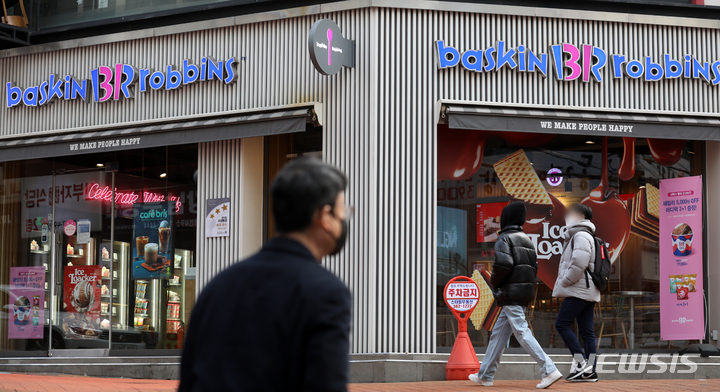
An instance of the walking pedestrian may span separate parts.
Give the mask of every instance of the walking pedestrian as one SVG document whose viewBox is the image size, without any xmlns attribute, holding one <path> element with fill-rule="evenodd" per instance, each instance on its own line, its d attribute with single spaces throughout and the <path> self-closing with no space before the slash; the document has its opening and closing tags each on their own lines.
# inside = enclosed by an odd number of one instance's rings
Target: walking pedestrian
<svg viewBox="0 0 720 392">
<path fill-rule="evenodd" d="M 523 202 L 514 202 L 503 208 L 501 215 L 501 230 L 495 245 L 495 253 L 491 279 L 493 294 L 502 309 L 494 326 L 487 350 L 478 373 L 469 376 L 469 380 L 484 386 L 492 386 L 494 376 L 510 336 L 514 334 L 517 340 L 525 350 L 540 366 L 543 378 L 536 388 L 542 389 L 547 388 L 562 377 L 553 362 L 543 350 L 533 335 L 525 318 L 525 311 L 528 304 L 534 299 L 535 283 L 537 272 L 537 255 L 531 239 L 523 232 L 522 226 L 526 218 L 526 208 Z"/>
<path fill-rule="evenodd" d="M 559 267 L 558 275 L 553 292 L 553 297 L 564 298 L 556 320 L 555 327 L 573 356 L 571 368 L 567 380 L 576 381 L 596 382 L 598 378 L 595 368 L 596 341 L 594 331 L 594 307 L 601 297 L 600 292 L 589 275 L 588 271 L 593 271 L 595 266 L 595 225 L 591 222 L 593 214 L 592 210 L 589 206 L 581 204 L 574 204 L 568 210 L 565 218 L 567 230 L 564 236 L 564 245 Z M 577 337 L 570 327 L 574 319 L 577 323 L 578 331 L 583 340 L 584 350 L 580 344 Z"/>
<path fill-rule="evenodd" d="M 344 245 L 352 209 L 345 205 L 344 192 L 347 182 L 345 177 L 339 170 L 316 159 L 299 158 L 289 163 L 277 174 L 270 189 L 273 214 L 278 235 L 267 243 L 258 253 L 230 267 L 207 284 L 194 307 L 182 356 L 180 392 L 221 391 L 345 391 L 348 380 L 351 298 L 349 290 L 338 278 L 318 263 L 324 256 L 338 253 Z"/>
</svg>

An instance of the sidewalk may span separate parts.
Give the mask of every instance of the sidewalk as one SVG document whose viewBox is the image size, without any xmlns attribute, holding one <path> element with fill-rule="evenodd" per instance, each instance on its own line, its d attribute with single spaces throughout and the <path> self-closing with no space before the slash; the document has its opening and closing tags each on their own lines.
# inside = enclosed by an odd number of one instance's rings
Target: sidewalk
<svg viewBox="0 0 720 392">
<path fill-rule="evenodd" d="M 175 391 L 178 385 L 178 381 L 97 378 L 77 376 L 53 375 L 7 374 L 0 374 L 0 392 L 33 391 L 51 392 L 55 391 L 110 392 L 168 392 Z M 711 380 L 624 380 L 602 381 L 596 384 L 585 384 L 571 383 L 561 380 L 548 389 L 554 391 L 579 391 L 591 388 L 610 392 L 621 391 L 653 392 L 662 391 L 692 391 L 703 392 L 720 391 L 720 379 Z M 523 391 L 534 390 L 538 381 L 496 381 L 494 388 L 485 388 L 467 381 L 441 381 L 435 382 L 373 384 L 353 384 L 349 387 L 350 392 L 431 391 Z"/>
</svg>

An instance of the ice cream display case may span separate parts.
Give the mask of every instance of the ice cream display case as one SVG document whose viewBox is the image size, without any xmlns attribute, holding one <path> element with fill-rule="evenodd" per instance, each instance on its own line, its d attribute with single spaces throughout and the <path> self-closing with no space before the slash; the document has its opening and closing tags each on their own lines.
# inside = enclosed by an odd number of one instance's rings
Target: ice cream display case
<svg viewBox="0 0 720 392">
<path fill-rule="evenodd" d="M 185 293 L 186 289 L 186 278 L 188 266 L 194 265 L 193 261 L 194 253 L 188 250 L 176 249 L 173 261 L 174 266 L 172 278 L 166 281 L 167 302 L 166 317 L 166 340 L 164 343 L 164 348 L 171 349 L 177 349 L 181 348 L 186 320 L 186 297 Z"/>
<path fill-rule="evenodd" d="M 126 242 L 120 242 L 116 241 L 111 251 L 110 241 L 103 241 L 99 253 L 100 264 L 102 267 L 101 273 L 102 277 L 101 290 L 102 303 L 101 306 L 101 315 L 105 318 L 111 319 L 114 327 L 123 328 L 128 327 L 128 313 L 129 308 L 128 299 L 128 268 L 130 253 L 130 244 Z"/>
</svg>

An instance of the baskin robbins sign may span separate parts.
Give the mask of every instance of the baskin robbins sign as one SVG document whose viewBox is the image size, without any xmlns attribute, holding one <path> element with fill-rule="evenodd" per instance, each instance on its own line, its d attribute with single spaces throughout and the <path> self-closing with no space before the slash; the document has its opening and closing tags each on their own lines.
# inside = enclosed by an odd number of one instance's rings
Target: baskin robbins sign
<svg viewBox="0 0 720 392">
<path fill-rule="evenodd" d="M 133 98 L 136 90 L 142 93 L 152 90 L 174 90 L 198 82 L 219 81 L 225 84 L 233 84 L 237 79 L 237 61 L 233 56 L 223 62 L 208 56 L 202 58 L 198 66 L 190 60 L 184 60 L 179 70 L 173 65 L 168 65 L 165 71 L 156 71 L 151 68 L 137 69 L 129 64 L 117 64 L 113 67 L 101 66 L 90 71 L 90 80 L 78 79 L 70 75 L 63 77 L 51 73 L 47 80 L 38 85 L 24 88 L 15 85 L 11 82 L 6 83 L 6 108 L 12 108 L 21 105 L 36 107 L 47 105 L 57 100 L 74 100 L 79 99 L 85 101 L 92 99 L 97 103 Z"/>
<path fill-rule="evenodd" d="M 521 44 L 516 48 L 509 48 L 504 41 L 498 41 L 496 46 L 481 50 L 468 50 L 461 53 L 458 49 L 446 45 L 442 39 L 435 42 L 438 69 L 452 68 L 460 65 L 468 71 L 479 72 L 490 72 L 508 68 L 519 72 L 540 73 L 544 78 L 551 72 L 557 80 L 566 81 L 582 80 L 584 82 L 603 82 L 603 69 L 608 65 L 612 79 L 626 78 L 643 80 L 650 82 L 679 78 L 700 79 L 709 84 L 716 85 L 720 83 L 720 61 L 704 62 L 690 55 L 686 55 L 679 59 L 666 54 L 660 58 L 645 57 L 640 59 L 632 59 L 620 54 L 609 55 L 601 48 L 590 45 L 577 46 L 567 43 L 551 45 L 548 53 L 535 53 Z"/>
</svg>

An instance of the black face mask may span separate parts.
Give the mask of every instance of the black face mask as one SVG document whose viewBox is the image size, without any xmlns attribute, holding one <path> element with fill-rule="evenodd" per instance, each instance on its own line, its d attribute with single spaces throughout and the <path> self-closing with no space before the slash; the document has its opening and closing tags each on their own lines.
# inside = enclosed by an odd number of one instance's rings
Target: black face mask
<svg viewBox="0 0 720 392">
<path fill-rule="evenodd" d="M 342 221 L 341 219 L 342 230 L 340 236 L 336 241 L 337 241 L 335 249 L 329 254 L 331 255 L 337 255 L 343 248 L 346 242 L 348 230 L 348 223 L 347 219 L 343 219 Z"/>
</svg>

